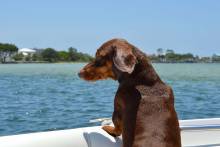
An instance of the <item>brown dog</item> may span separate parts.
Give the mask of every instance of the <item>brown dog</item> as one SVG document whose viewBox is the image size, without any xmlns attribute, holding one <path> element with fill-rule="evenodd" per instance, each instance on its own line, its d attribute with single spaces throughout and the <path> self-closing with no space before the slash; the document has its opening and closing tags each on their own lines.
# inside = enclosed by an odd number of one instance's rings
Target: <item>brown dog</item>
<svg viewBox="0 0 220 147">
<path fill-rule="evenodd" d="M 79 76 L 84 79 L 90 81 L 94 81 L 102 79 L 111 78 L 119 81 L 119 87 L 116 94 L 114 102 L 114 110 L 112 118 L 115 127 L 108 126 L 104 126 L 103 129 L 113 136 L 119 136 L 122 132 L 123 143 L 123 147 L 181 147 L 181 142 L 179 125 L 177 115 L 174 108 L 174 98 L 172 89 L 163 82 L 157 74 L 145 54 L 135 47 L 126 41 L 121 39 L 113 39 L 103 44 L 97 51 L 95 60 L 87 65 L 79 72 Z"/>
</svg>

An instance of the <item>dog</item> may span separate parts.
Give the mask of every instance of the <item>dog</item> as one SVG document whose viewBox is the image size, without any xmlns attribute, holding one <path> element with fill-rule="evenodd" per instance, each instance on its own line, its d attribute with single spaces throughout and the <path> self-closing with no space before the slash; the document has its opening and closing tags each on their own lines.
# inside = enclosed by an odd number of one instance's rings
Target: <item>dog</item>
<svg viewBox="0 0 220 147">
<path fill-rule="evenodd" d="M 95 60 L 85 66 L 78 74 L 80 78 L 89 81 L 95 81 L 110 78 L 119 82 L 119 86 L 114 99 L 114 111 L 112 117 L 114 127 L 110 126 L 103 126 L 102 128 L 108 133 L 113 136 L 120 136 L 122 133 L 123 143 L 123 147 L 181 147 L 181 141 L 179 124 L 177 115 L 174 106 L 174 95 L 172 89 L 162 81 L 154 69 L 145 53 L 144 53 L 136 47 L 125 40 L 121 39 L 112 39 L 112 40 L 105 42 L 96 52 Z"/>
</svg>

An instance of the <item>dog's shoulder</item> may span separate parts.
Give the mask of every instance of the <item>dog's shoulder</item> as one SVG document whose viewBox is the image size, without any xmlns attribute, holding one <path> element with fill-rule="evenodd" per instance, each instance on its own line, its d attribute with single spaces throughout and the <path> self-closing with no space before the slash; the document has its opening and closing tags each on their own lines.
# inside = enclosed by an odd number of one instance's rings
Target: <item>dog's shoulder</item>
<svg viewBox="0 0 220 147">
<path fill-rule="evenodd" d="M 142 85 L 138 85 L 135 87 L 141 95 L 142 98 L 151 99 L 153 98 L 160 99 L 162 98 L 166 100 L 170 100 L 170 99 L 172 95 L 172 91 L 171 87 L 163 83 L 156 83 L 155 85 L 151 86 Z"/>
</svg>

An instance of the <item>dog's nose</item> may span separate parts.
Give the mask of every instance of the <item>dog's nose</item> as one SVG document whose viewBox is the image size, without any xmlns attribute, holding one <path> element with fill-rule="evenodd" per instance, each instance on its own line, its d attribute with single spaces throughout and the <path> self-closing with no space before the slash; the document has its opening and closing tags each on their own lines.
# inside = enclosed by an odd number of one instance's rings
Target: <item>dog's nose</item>
<svg viewBox="0 0 220 147">
<path fill-rule="evenodd" d="M 83 72 L 81 70 L 78 74 L 78 75 L 81 79 L 83 76 Z"/>
</svg>

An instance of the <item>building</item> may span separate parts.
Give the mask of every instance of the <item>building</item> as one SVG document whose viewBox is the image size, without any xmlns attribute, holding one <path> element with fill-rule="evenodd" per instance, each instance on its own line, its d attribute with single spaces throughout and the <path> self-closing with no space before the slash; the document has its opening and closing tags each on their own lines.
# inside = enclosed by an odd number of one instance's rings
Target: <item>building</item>
<svg viewBox="0 0 220 147">
<path fill-rule="evenodd" d="M 27 48 L 21 48 L 23 49 L 19 49 L 18 51 L 19 55 L 20 53 L 25 56 L 29 56 L 27 55 L 32 56 L 33 56 L 34 53 L 36 53 L 36 50 L 31 49 Z"/>
</svg>

